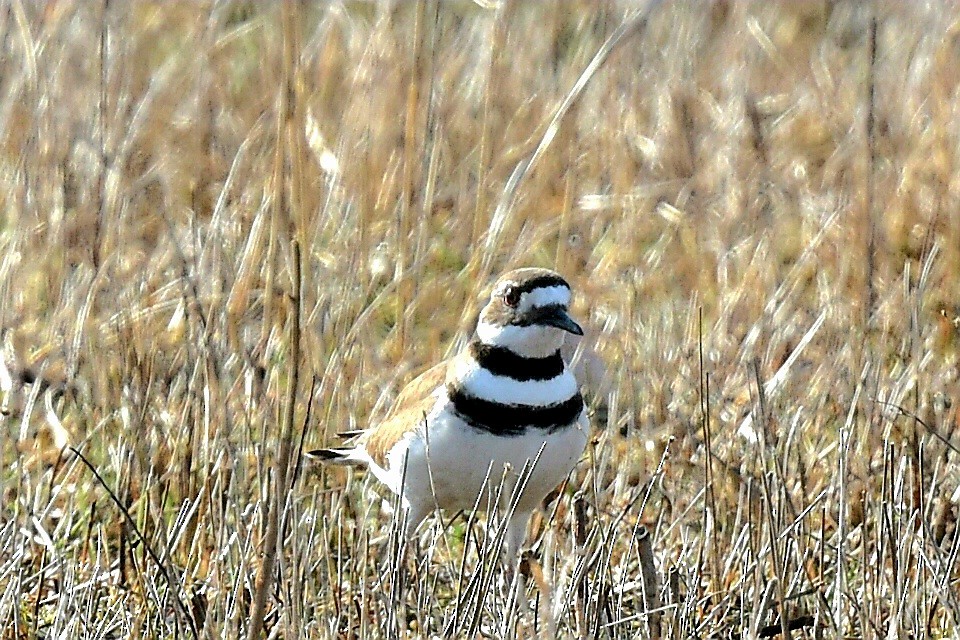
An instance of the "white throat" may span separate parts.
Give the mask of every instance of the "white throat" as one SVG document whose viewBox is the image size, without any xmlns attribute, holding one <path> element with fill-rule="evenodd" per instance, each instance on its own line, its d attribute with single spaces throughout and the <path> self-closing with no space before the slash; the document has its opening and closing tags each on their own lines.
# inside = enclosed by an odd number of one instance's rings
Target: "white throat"
<svg viewBox="0 0 960 640">
<path fill-rule="evenodd" d="M 543 358 L 552 355 L 562 346 L 565 332 L 561 329 L 553 327 L 538 325 L 528 325 L 524 326 L 514 325 L 499 326 L 490 324 L 481 320 L 477 327 L 477 335 L 482 343 L 492 346 L 504 347 L 523 357 L 532 358 Z"/>
</svg>

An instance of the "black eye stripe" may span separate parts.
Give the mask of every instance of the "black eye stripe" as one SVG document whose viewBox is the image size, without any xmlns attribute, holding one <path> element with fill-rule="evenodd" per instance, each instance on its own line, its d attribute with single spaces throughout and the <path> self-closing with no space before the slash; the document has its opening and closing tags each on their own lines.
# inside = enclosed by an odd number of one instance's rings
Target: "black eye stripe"
<svg viewBox="0 0 960 640">
<path fill-rule="evenodd" d="M 542 324 L 540 319 L 552 312 L 558 310 L 566 310 L 565 306 L 561 304 L 552 304 L 542 307 L 536 307 L 530 310 L 526 313 L 514 318 L 510 322 L 511 325 L 520 326 L 529 326 L 538 324 Z"/>
<path fill-rule="evenodd" d="M 561 287 L 570 288 L 569 284 L 560 276 L 553 274 L 547 274 L 538 276 L 519 284 L 514 285 L 519 293 L 528 293 L 538 288 Z"/>
</svg>

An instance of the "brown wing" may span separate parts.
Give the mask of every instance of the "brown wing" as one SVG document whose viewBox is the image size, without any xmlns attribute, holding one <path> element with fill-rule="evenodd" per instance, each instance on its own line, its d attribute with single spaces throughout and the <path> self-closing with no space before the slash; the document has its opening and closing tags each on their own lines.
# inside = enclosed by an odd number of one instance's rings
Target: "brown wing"
<svg viewBox="0 0 960 640">
<path fill-rule="evenodd" d="M 606 395 L 610 392 L 611 381 L 606 365 L 595 349 L 594 340 L 570 335 L 565 337 L 561 350 L 562 357 L 572 371 L 582 389 L 592 398 L 605 401 Z"/>
<path fill-rule="evenodd" d="M 365 432 L 361 442 L 363 447 L 377 465 L 384 467 L 386 463 L 386 456 L 396 443 L 402 439 L 407 433 L 417 428 L 432 408 L 436 400 L 433 392 L 444 383 L 448 362 L 443 362 L 429 369 L 409 382 L 401 391 L 385 420 L 373 428 Z"/>
<path fill-rule="evenodd" d="M 362 446 L 375 463 L 384 468 L 387 466 L 386 461 L 389 451 L 407 434 L 416 429 L 433 407 L 437 399 L 431 394 L 421 398 L 417 402 L 412 404 L 402 411 L 395 412 L 375 428 L 367 432 L 363 440 Z"/>
<path fill-rule="evenodd" d="M 406 410 L 428 396 L 445 381 L 447 369 L 450 361 L 446 360 L 428 369 L 416 377 L 401 389 L 393 406 L 387 416 L 388 420 L 392 417 Z"/>
</svg>

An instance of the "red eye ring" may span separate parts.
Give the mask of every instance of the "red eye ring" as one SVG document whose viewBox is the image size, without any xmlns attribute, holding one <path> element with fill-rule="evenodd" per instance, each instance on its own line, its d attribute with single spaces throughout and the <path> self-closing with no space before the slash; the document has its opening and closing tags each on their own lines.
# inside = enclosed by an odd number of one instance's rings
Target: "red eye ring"
<svg viewBox="0 0 960 640">
<path fill-rule="evenodd" d="M 505 289 L 502 296 L 503 301 L 508 307 L 514 308 L 520 303 L 521 293 L 516 287 L 510 286 Z"/>
</svg>

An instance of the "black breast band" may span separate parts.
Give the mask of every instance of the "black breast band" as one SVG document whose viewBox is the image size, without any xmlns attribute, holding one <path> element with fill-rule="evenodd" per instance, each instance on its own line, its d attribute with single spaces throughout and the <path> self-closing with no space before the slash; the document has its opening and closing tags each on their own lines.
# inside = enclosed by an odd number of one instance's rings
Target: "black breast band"
<svg viewBox="0 0 960 640">
<path fill-rule="evenodd" d="M 559 350 L 550 356 L 542 358 L 528 358 L 519 355 L 507 348 L 485 344 L 475 339 L 469 346 L 471 355 L 478 363 L 482 367 L 495 375 L 508 377 L 517 381 L 543 381 L 552 379 L 562 374 L 564 370 L 564 364 Z"/>
<path fill-rule="evenodd" d="M 566 401 L 544 406 L 508 404 L 500 403 L 475 397 L 467 393 L 457 385 L 447 384 L 447 392 L 456 413 L 473 428 L 497 435 L 510 436 L 522 435 L 527 428 L 538 429 L 549 433 L 571 425 L 582 412 L 584 404 L 581 394 L 578 392 Z"/>
</svg>

